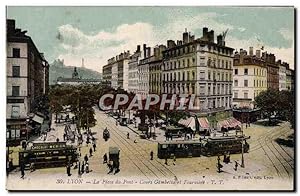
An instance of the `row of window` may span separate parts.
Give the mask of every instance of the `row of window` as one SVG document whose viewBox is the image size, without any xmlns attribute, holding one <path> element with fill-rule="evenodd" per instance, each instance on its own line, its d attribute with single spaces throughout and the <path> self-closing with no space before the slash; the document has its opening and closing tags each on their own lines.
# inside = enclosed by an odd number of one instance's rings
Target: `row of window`
<svg viewBox="0 0 300 196">
<path fill-rule="evenodd" d="M 253 72 L 254 70 L 254 75 L 259 76 L 265 76 L 267 75 L 267 71 L 262 69 L 254 68 Z M 249 75 L 249 71 L 248 68 L 244 68 L 244 73 L 242 74 L 246 75 Z M 237 69 L 235 69 L 234 72 L 235 75 L 238 75 L 239 74 L 239 70 Z"/>
<path fill-rule="evenodd" d="M 228 60 L 224 60 L 208 57 L 207 66 L 210 67 L 218 68 L 227 69 L 231 69 L 232 63 L 229 59 L 229 62 Z M 200 57 L 200 66 L 205 66 L 205 57 Z"/>
<path fill-rule="evenodd" d="M 190 63 L 191 61 L 193 66 L 195 64 L 195 60 L 193 57 L 190 61 L 189 57 L 188 59 L 185 60 L 184 58 L 181 62 L 181 60 L 176 60 L 168 62 L 165 62 L 163 65 L 162 70 L 170 70 L 180 68 L 189 67 L 190 65 Z"/>
<path fill-rule="evenodd" d="M 267 82 L 262 80 L 254 80 L 253 82 L 255 83 L 253 83 L 254 85 L 252 86 L 257 87 L 267 87 Z M 244 80 L 244 84 L 243 87 L 247 87 L 249 86 L 248 81 L 249 80 Z M 234 86 L 237 87 L 239 86 L 238 81 L 239 80 L 234 80 Z"/>
<path fill-rule="evenodd" d="M 192 45 L 184 47 L 174 50 L 171 50 L 167 52 L 164 53 L 164 57 L 179 56 L 186 53 L 193 52 L 195 51 L 195 47 Z"/>
<path fill-rule="evenodd" d="M 248 91 L 244 91 L 243 94 L 243 98 L 245 99 L 249 99 L 249 92 Z M 254 91 L 254 98 L 259 95 L 261 91 Z M 242 98 L 238 96 L 238 92 L 234 92 L 233 98 Z"/>
<path fill-rule="evenodd" d="M 232 75 L 230 72 L 229 74 L 226 72 L 217 72 L 213 71 L 212 73 L 212 77 L 211 78 L 211 73 L 212 72 L 208 71 L 208 80 L 219 81 L 232 81 Z M 205 79 L 205 73 L 203 70 L 202 72 L 204 72 L 204 73 L 201 78 L 201 72 L 200 73 L 200 79 Z"/>
<path fill-rule="evenodd" d="M 248 99 L 248 92 L 245 91 L 244 94 L 243 98 L 246 99 Z M 238 96 L 238 92 L 234 92 L 233 98 L 240 98 Z"/>
<path fill-rule="evenodd" d="M 206 96 L 215 95 L 222 95 L 226 94 L 227 95 L 231 93 L 232 87 L 231 85 L 222 84 L 218 85 L 214 85 L 208 85 L 208 89 L 206 94 L 205 85 L 200 85 L 199 88 L 200 88 L 199 92 L 201 96 L 203 96 L 208 95 Z M 169 84 L 165 84 L 163 88 L 164 88 L 165 93 L 190 93 L 194 94 L 195 92 L 195 84 L 191 84 L 183 85 L 180 84 L 176 85 Z"/>
</svg>

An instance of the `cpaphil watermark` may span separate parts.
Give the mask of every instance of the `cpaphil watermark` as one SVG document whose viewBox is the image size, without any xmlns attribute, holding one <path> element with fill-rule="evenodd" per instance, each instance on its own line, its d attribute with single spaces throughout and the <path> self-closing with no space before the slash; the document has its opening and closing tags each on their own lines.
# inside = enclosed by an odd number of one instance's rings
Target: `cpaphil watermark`
<svg viewBox="0 0 300 196">
<path fill-rule="evenodd" d="M 100 109 L 105 110 L 114 110 L 122 108 L 122 109 L 129 110 L 137 109 L 140 110 L 149 110 L 153 109 L 158 110 L 185 110 L 199 110 L 201 106 L 195 104 L 196 96 L 195 94 L 190 95 L 186 94 L 181 94 L 177 95 L 175 94 L 171 95 L 165 94 L 160 95 L 156 94 L 149 94 L 145 99 L 139 94 L 133 95 L 135 96 L 130 96 L 126 94 L 106 94 L 101 97 L 99 101 L 99 105 Z"/>
</svg>

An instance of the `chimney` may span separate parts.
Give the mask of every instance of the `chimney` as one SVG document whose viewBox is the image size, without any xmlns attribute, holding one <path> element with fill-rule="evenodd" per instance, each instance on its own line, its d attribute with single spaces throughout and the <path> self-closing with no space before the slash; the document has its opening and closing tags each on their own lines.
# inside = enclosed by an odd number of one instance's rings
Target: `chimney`
<svg viewBox="0 0 300 196">
<path fill-rule="evenodd" d="M 186 30 L 183 34 L 183 44 L 185 44 L 189 42 L 189 35 L 187 31 Z"/>
<path fill-rule="evenodd" d="M 137 45 L 137 49 L 136 52 L 140 52 L 140 45 Z"/>
<path fill-rule="evenodd" d="M 146 44 L 143 44 L 143 57 L 146 58 Z"/>
<path fill-rule="evenodd" d="M 203 38 L 206 38 L 207 37 L 208 29 L 209 28 L 205 27 L 203 29 Z"/>
<path fill-rule="evenodd" d="M 208 34 L 208 41 L 210 42 L 214 42 L 214 32 L 212 29 Z"/>
<path fill-rule="evenodd" d="M 222 47 L 222 35 L 221 34 L 217 36 L 217 45 L 221 45 Z"/>
<path fill-rule="evenodd" d="M 249 47 L 249 54 L 252 58 L 253 54 L 253 47 Z"/>
<path fill-rule="evenodd" d="M 7 24 L 7 35 L 11 35 L 14 34 L 15 30 L 15 20 L 8 19 L 7 22 L 6 26 Z"/>
<path fill-rule="evenodd" d="M 260 50 L 256 50 L 256 57 L 258 58 L 262 57 L 260 55 Z"/>
<path fill-rule="evenodd" d="M 151 47 L 147 47 L 147 57 L 150 57 L 151 55 Z"/>
</svg>

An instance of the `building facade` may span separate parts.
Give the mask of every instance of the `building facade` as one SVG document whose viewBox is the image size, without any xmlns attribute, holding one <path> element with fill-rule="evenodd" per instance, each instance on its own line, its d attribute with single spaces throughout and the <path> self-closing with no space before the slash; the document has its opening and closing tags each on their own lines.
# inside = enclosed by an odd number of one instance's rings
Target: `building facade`
<svg viewBox="0 0 300 196">
<path fill-rule="evenodd" d="M 245 108 L 254 109 L 254 101 L 255 97 L 259 95 L 262 91 L 267 90 L 267 68 L 263 59 L 261 59 L 260 50 L 256 50 L 256 55 L 253 54 L 253 47 L 250 47 L 248 55 L 246 50 L 240 49 L 240 53 L 236 52 L 234 56 L 233 71 L 233 104 L 234 108 Z"/>
<path fill-rule="evenodd" d="M 156 94 L 161 94 L 162 92 L 161 88 L 162 86 L 162 73 L 161 68 L 163 64 L 163 51 L 166 50 L 166 46 L 162 45 L 161 45 L 154 47 L 154 54 L 152 59 L 153 60 L 149 62 L 149 93 Z"/>
<path fill-rule="evenodd" d="M 128 65 L 130 54 L 130 53 L 131 52 L 127 51 L 109 59 L 107 65 L 103 66 L 103 79 L 107 81 L 111 80 L 111 87 L 115 89 L 121 88 L 125 90 L 128 90 Z"/>
<path fill-rule="evenodd" d="M 263 52 L 265 53 L 262 53 L 262 59 L 264 60 L 267 67 L 267 87 L 272 89 L 279 90 L 279 65 L 276 61 L 276 58 L 274 54 L 268 54 L 267 52 Z"/>
<path fill-rule="evenodd" d="M 286 83 L 286 73 L 287 69 L 289 66 L 287 63 L 283 62 L 281 64 L 281 60 L 278 60 L 277 63 L 279 67 L 279 89 L 280 91 L 285 90 L 287 90 Z"/>
<path fill-rule="evenodd" d="M 142 58 L 141 59 L 139 62 L 138 67 L 138 94 L 140 94 L 142 99 L 145 99 L 146 97 L 149 93 L 149 68 L 150 62 L 154 60 L 152 49 L 151 51 L 151 47 L 147 47 L 146 44 L 143 44 Z"/>
<path fill-rule="evenodd" d="M 141 58 L 142 51 L 140 49 L 140 44 L 139 46 L 138 44 L 137 49 L 134 54 L 130 56 L 128 64 L 128 91 L 133 93 L 136 94 L 137 94 L 139 89 L 138 88 L 138 67 L 139 61 Z"/>
<path fill-rule="evenodd" d="M 7 108 L 6 112 L 7 124 L 7 139 L 8 143 L 17 143 L 22 140 L 27 139 L 31 134 L 30 129 L 28 126 L 29 114 L 36 111 L 37 98 L 38 99 L 48 94 L 49 78 L 49 64 L 45 59 L 43 54 L 39 52 L 39 51 L 32 40 L 30 36 L 26 35 L 27 31 L 23 31 L 15 27 L 15 20 L 7 20 L 7 63 L 6 67 L 7 73 Z"/>
<path fill-rule="evenodd" d="M 196 99 L 194 105 L 198 106 L 200 109 L 194 112 L 201 115 L 214 115 L 218 112 L 228 111 L 231 109 L 232 99 L 232 78 L 233 56 L 233 49 L 226 46 L 224 39 L 220 34 L 217 38 L 217 43 L 214 42 L 214 32 L 212 29 L 209 33 L 207 28 L 203 28 L 203 36 L 195 41 L 195 37 L 186 32 L 183 33 L 183 40 L 177 41 L 177 45 L 173 40 L 168 40 L 167 45 L 167 49 L 163 52 L 164 58 L 164 62 L 162 66 L 162 85 L 163 93 L 172 94 L 196 94 Z"/>
</svg>

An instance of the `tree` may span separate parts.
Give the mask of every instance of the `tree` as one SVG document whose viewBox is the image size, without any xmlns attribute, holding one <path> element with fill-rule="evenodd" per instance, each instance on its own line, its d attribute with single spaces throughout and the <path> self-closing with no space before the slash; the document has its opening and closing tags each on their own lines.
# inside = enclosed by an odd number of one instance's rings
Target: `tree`
<svg viewBox="0 0 300 196">
<path fill-rule="evenodd" d="M 261 112 L 269 118 L 269 125 L 271 122 L 271 116 L 278 113 L 279 109 L 279 90 L 269 89 L 265 91 L 262 91 L 256 98 L 255 96 L 255 100 L 257 107 L 261 109 Z"/>
</svg>

